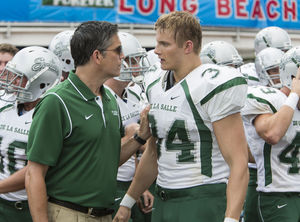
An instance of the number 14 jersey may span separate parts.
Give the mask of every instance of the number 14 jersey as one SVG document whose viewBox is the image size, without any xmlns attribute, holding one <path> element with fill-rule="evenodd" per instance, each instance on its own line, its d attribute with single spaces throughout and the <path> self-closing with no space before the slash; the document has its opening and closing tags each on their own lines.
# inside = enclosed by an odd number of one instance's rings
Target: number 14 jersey
<svg viewBox="0 0 300 222">
<path fill-rule="evenodd" d="M 167 90 L 171 73 L 172 72 L 160 70 L 160 75 L 156 80 L 146 83 L 146 94 L 151 105 L 151 109 L 148 116 L 153 136 L 157 138 L 158 167 L 158 172 L 157 184 L 164 188 L 175 189 L 186 188 L 204 184 L 219 183 L 225 183 L 229 175 L 229 169 L 220 152 L 213 130 L 212 123 L 234 113 L 240 112 L 246 98 L 247 86 L 246 80 L 242 76 L 237 70 L 233 68 L 208 64 L 199 66 L 178 83 Z"/>
</svg>

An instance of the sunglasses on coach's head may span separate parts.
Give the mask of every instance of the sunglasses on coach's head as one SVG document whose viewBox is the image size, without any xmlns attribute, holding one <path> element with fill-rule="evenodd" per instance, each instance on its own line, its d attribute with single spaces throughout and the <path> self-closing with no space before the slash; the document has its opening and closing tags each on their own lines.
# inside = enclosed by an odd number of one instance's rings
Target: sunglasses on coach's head
<svg viewBox="0 0 300 222">
<path fill-rule="evenodd" d="M 122 46 L 119 46 L 114 49 L 108 49 L 102 51 L 113 51 L 120 56 L 122 52 Z"/>
</svg>

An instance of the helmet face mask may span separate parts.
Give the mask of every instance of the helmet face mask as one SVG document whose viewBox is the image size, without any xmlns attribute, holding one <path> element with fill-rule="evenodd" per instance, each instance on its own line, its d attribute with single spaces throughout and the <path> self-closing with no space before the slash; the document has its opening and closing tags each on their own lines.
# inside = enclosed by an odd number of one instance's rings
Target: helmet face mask
<svg viewBox="0 0 300 222">
<path fill-rule="evenodd" d="M 124 32 L 118 32 L 118 35 L 120 39 L 122 46 L 122 50 L 125 58 L 123 60 L 121 65 L 120 76 L 115 78 L 116 79 L 120 81 L 133 81 L 138 84 L 142 83 L 144 74 L 149 68 L 150 64 L 147 58 L 147 54 L 145 49 L 143 48 L 142 47 L 138 40 L 132 35 L 128 33 Z"/>
<path fill-rule="evenodd" d="M 286 51 L 290 49 L 292 47 L 291 40 L 288 34 L 285 30 L 275 26 L 271 26 L 263 29 L 257 33 L 255 39 L 254 43 L 255 49 L 255 53 L 257 54 L 264 49 L 270 47 L 276 48 L 281 50 L 285 52 Z"/>
<path fill-rule="evenodd" d="M 232 66 L 236 68 L 242 65 L 243 64 L 243 60 L 234 46 L 224 41 L 213 41 L 203 46 L 203 48 L 200 53 L 201 62 L 204 64 L 208 63 L 215 64 L 219 65 Z"/>
<path fill-rule="evenodd" d="M 4 70 L 0 75 L 0 87 L 6 91 L 6 94 L 15 94 L 15 97 L 11 97 L 13 100 L 9 102 L 12 102 L 16 100 L 22 102 L 31 102 L 36 100 L 51 87 L 59 82 L 62 73 L 59 58 L 50 51 L 42 47 L 34 46 L 21 49 L 14 57 L 6 66 Z"/>
<path fill-rule="evenodd" d="M 258 53 L 255 59 L 255 67 L 260 80 L 262 81 L 264 85 L 268 85 L 275 88 L 281 88 L 282 86 L 280 79 L 279 70 L 280 61 L 284 54 L 285 53 L 276 48 L 273 48 L 269 47 L 271 48 L 266 48 L 262 50 L 262 51 Z"/>
<path fill-rule="evenodd" d="M 286 52 L 281 60 L 280 67 L 280 78 L 283 85 L 289 88 L 291 88 L 292 79 L 295 77 L 296 77 L 297 71 L 300 66 L 300 46 L 296 46 L 298 47 L 293 47 L 293 48 Z"/>
</svg>

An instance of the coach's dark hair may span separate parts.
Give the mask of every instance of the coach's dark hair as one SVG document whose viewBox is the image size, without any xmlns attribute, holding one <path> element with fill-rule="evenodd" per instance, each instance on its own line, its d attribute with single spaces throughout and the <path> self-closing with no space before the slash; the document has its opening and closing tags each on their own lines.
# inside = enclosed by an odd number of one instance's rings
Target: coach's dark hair
<svg viewBox="0 0 300 222">
<path fill-rule="evenodd" d="M 71 47 L 71 53 L 76 67 L 81 65 L 85 65 L 90 59 L 90 57 L 96 48 L 101 52 L 108 48 L 112 43 L 112 38 L 118 31 L 118 25 L 107 22 L 101 21 L 89 21 L 83 23 L 78 26 L 73 35 L 70 43 Z"/>
</svg>

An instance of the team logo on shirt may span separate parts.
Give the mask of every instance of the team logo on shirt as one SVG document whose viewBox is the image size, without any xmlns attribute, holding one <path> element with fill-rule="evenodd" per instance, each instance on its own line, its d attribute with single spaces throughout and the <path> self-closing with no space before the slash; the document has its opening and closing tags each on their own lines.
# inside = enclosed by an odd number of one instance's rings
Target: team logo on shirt
<svg viewBox="0 0 300 222">
<path fill-rule="evenodd" d="M 27 135 L 29 134 L 29 130 L 16 127 L 9 125 L 4 124 L 0 124 L 0 130 L 10 131 L 13 132 L 18 133 L 23 135 Z"/>
<path fill-rule="evenodd" d="M 177 112 L 177 108 L 179 107 L 173 105 L 169 105 L 156 103 L 152 103 L 154 104 L 151 104 L 151 109 L 157 109 L 173 112 Z"/>
<path fill-rule="evenodd" d="M 116 116 L 120 115 L 119 114 L 119 112 L 115 110 L 112 110 L 112 114 Z"/>
</svg>

